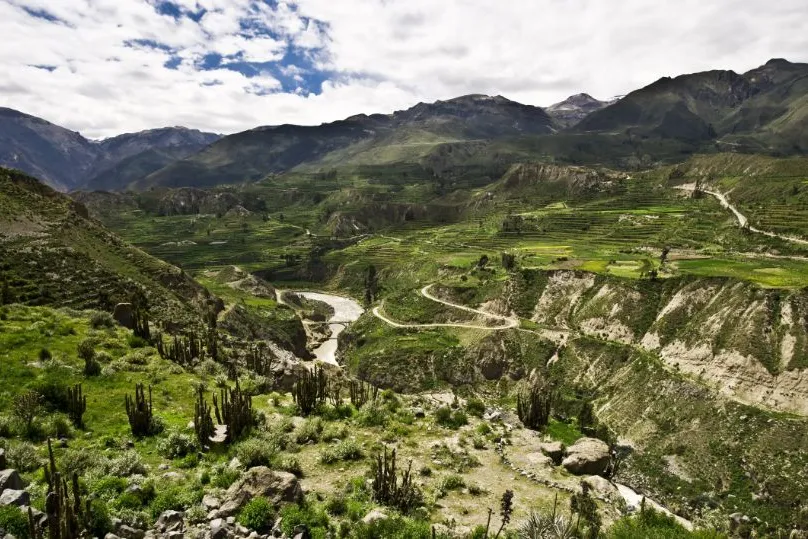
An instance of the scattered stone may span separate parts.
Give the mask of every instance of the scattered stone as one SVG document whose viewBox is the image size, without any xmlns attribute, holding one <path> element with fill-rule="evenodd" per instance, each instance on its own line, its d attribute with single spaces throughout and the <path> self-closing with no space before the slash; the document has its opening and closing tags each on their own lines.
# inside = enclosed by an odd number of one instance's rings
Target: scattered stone
<svg viewBox="0 0 808 539">
<path fill-rule="evenodd" d="M 0 494 L 7 489 L 18 490 L 24 489 L 25 485 L 17 471 L 12 469 L 7 469 L 0 472 Z"/>
<path fill-rule="evenodd" d="M 276 472 L 261 466 L 249 470 L 235 483 L 228 489 L 221 507 L 218 512 L 218 517 L 226 517 L 234 515 L 248 502 L 256 497 L 263 496 L 276 505 L 282 502 L 293 503 L 299 503 L 303 498 L 303 491 L 297 479 L 293 474 L 285 472 Z"/>
<path fill-rule="evenodd" d="M 205 509 L 209 511 L 213 509 L 217 509 L 221 507 L 221 503 L 219 499 L 211 495 L 207 494 L 203 495 L 202 504 Z"/>
<path fill-rule="evenodd" d="M 226 518 L 226 523 L 230 526 L 234 525 L 235 523 L 235 518 L 234 516 L 230 516 Z"/>
<path fill-rule="evenodd" d="M 132 303 L 120 303 L 115 306 L 113 313 L 113 318 L 121 325 L 131 330 L 135 329 L 134 310 Z"/>
<path fill-rule="evenodd" d="M 228 533 L 226 522 L 222 518 L 218 518 L 214 520 L 209 523 L 210 531 L 210 535 L 211 539 L 227 539 Z"/>
<path fill-rule="evenodd" d="M 169 510 L 162 513 L 155 524 L 154 528 L 163 533 L 174 531 L 182 530 L 184 526 L 184 513 L 176 511 Z"/>
<path fill-rule="evenodd" d="M 145 537 L 145 533 L 143 530 L 139 530 L 126 525 L 120 525 L 117 529 L 117 535 L 123 539 L 142 539 Z"/>
<path fill-rule="evenodd" d="M 0 506 L 14 506 L 21 507 L 30 505 L 30 497 L 29 493 L 23 490 L 5 489 L 0 496 Z"/>
<path fill-rule="evenodd" d="M 555 465 L 560 465 L 562 461 L 564 453 L 564 445 L 560 442 L 547 442 L 539 444 L 539 450 L 545 455 L 550 458 Z"/>
<path fill-rule="evenodd" d="M 379 521 L 388 520 L 389 516 L 385 511 L 379 508 L 375 508 L 366 514 L 362 521 L 366 524 L 372 524 Z"/>
<path fill-rule="evenodd" d="M 610 462 L 610 456 L 608 444 L 600 440 L 592 438 L 581 438 L 574 444 L 565 450 L 565 457 L 562 462 L 562 466 L 571 473 L 577 475 L 602 475 L 606 470 Z"/>
<path fill-rule="evenodd" d="M 599 476 L 594 475 L 586 477 L 581 480 L 581 484 L 586 484 L 591 490 L 596 497 L 607 501 L 613 504 L 618 503 L 622 498 L 616 486 L 606 479 Z"/>
</svg>

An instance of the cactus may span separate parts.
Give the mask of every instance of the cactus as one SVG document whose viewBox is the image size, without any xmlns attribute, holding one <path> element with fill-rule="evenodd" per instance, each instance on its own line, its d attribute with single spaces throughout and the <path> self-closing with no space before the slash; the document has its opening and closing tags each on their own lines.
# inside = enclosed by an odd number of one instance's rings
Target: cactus
<svg viewBox="0 0 808 539">
<path fill-rule="evenodd" d="M 205 358 L 205 352 L 202 340 L 195 335 L 192 331 L 188 336 L 179 336 L 175 335 L 171 341 L 165 342 L 161 334 L 158 334 L 155 339 L 158 352 L 161 357 L 172 361 L 181 365 L 190 365 L 197 361 Z"/>
<path fill-rule="evenodd" d="M 394 448 L 389 456 L 386 446 L 383 453 L 377 455 L 372 466 L 372 492 L 374 501 L 383 505 L 395 508 L 405 514 L 423 504 L 423 495 L 421 491 L 412 481 L 411 470 L 413 461 L 410 461 L 407 470 L 401 474 L 400 483 L 396 468 L 396 452 Z"/>
<path fill-rule="evenodd" d="M 91 512 L 89 500 L 83 503 L 79 487 L 78 475 L 74 473 L 71 479 L 69 488 L 67 480 L 62 477 L 56 466 L 50 439 L 47 440 L 49 459 L 44 471 L 45 478 L 48 485 L 45 507 L 45 512 L 47 516 L 47 539 L 77 539 L 88 535 L 88 518 Z M 29 522 L 29 533 L 32 539 L 42 539 L 45 535 L 44 531 L 34 518 L 33 513 L 29 508 L 28 516 Z"/>
<path fill-rule="evenodd" d="M 269 377 L 273 376 L 274 359 L 271 353 L 265 353 L 263 347 L 253 346 L 246 354 L 246 359 L 247 367 L 254 372 L 262 376 Z"/>
<path fill-rule="evenodd" d="M 86 396 L 83 395 L 81 384 L 77 384 L 72 388 L 67 388 L 67 412 L 71 421 L 76 428 L 83 428 L 83 414 L 85 413 L 87 406 L 87 401 Z"/>
<path fill-rule="evenodd" d="M 328 374 L 317 364 L 311 372 L 303 372 L 301 376 L 294 385 L 293 392 L 293 398 L 303 416 L 308 416 L 319 406 L 325 403 L 328 395 Z"/>
<path fill-rule="evenodd" d="M 218 424 L 223 424 L 227 426 L 227 442 L 230 443 L 237 440 L 254 426 L 255 421 L 252 411 L 252 400 L 250 396 L 243 393 L 237 380 L 235 388 L 226 388 L 222 389 L 220 402 L 214 394 L 213 400 L 215 413 Z"/>
<path fill-rule="evenodd" d="M 518 392 L 517 397 L 517 414 L 524 426 L 531 429 L 540 430 L 547 426 L 549 422 L 551 412 L 554 398 L 554 392 L 551 386 L 540 377 L 534 377 L 527 386 Z"/>
<path fill-rule="evenodd" d="M 152 393 L 151 386 L 149 386 L 149 396 L 148 401 L 146 401 L 144 388 L 142 384 L 136 384 L 135 399 L 131 399 L 129 395 L 125 395 L 125 406 L 129 422 L 133 435 L 140 437 L 147 436 L 152 433 L 153 428 L 153 416 Z"/>
<path fill-rule="evenodd" d="M 375 401 L 378 396 L 378 389 L 379 388 L 360 380 L 351 380 L 349 383 L 349 392 L 352 405 L 358 409 L 371 400 Z"/>
<path fill-rule="evenodd" d="M 204 397 L 204 390 L 202 386 L 199 386 L 197 392 L 197 400 L 195 405 L 194 426 L 195 432 L 200 445 L 203 449 L 210 444 L 210 438 L 214 433 L 214 425 L 211 416 L 211 409 Z"/>
</svg>

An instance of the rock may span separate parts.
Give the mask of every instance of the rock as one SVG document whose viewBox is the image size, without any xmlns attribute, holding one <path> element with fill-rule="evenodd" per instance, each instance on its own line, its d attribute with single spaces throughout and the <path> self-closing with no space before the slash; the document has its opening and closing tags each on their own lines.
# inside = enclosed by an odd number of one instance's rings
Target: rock
<svg viewBox="0 0 808 539">
<path fill-rule="evenodd" d="M 483 415 L 483 419 L 487 421 L 494 421 L 492 422 L 500 421 L 502 417 L 502 412 L 497 410 L 489 410 Z"/>
<path fill-rule="evenodd" d="M 563 458 L 564 452 L 564 445 L 560 442 L 545 442 L 540 444 L 539 445 L 539 450 L 545 455 L 551 459 L 555 465 L 561 464 Z"/>
<path fill-rule="evenodd" d="M 167 480 L 174 481 L 179 481 L 183 479 L 183 475 L 181 473 L 171 471 L 173 472 L 167 472 L 162 475 L 162 478 Z"/>
<path fill-rule="evenodd" d="M 242 464 L 240 460 L 236 457 L 233 457 L 230 462 L 229 461 L 228 467 L 232 469 L 238 469 L 242 468 Z"/>
<path fill-rule="evenodd" d="M 427 415 L 426 414 L 424 409 L 420 407 L 414 407 L 416 408 L 412 408 L 412 413 L 415 418 L 423 418 Z"/>
<path fill-rule="evenodd" d="M 134 310 L 132 303 L 120 303 L 115 306 L 112 316 L 119 324 L 129 329 L 135 329 Z"/>
<path fill-rule="evenodd" d="M 209 511 L 213 509 L 217 509 L 221 507 L 221 503 L 219 499 L 209 494 L 205 494 L 202 500 L 202 504 L 205 509 Z"/>
<path fill-rule="evenodd" d="M 605 472 L 610 462 L 610 456 L 608 444 L 600 440 L 592 438 L 581 438 L 574 444 L 565 450 L 565 457 L 562 462 L 562 466 L 571 473 L 577 475 L 600 475 Z"/>
<path fill-rule="evenodd" d="M 17 490 L 21 490 L 25 488 L 25 485 L 17 471 L 12 469 L 7 469 L 0 472 L 0 494 L 7 489 Z"/>
<path fill-rule="evenodd" d="M 117 535 L 123 539 L 143 539 L 145 536 L 145 532 L 131 527 L 127 525 L 120 525 L 117 529 Z"/>
<path fill-rule="evenodd" d="M 300 503 L 303 498 L 303 491 L 297 479 L 293 474 L 285 472 L 276 472 L 261 466 L 249 469 L 236 483 L 229 488 L 224 498 L 223 504 L 218 512 L 218 516 L 223 517 L 233 516 L 248 502 L 254 498 L 260 496 L 266 497 L 274 505 L 284 502 L 291 503 Z"/>
<path fill-rule="evenodd" d="M 379 521 L 386 520 L 389 518 L 389 515 L 383 510 L 379 508 L 375 508 L 366 514 L 362 520 L 363 524 L 372 524 Z"/>
<path fill-rule="evenodd" d="M 581 483 L 587 485 L 595 496 L 614 504 L 621 500 L 622 498 L 616 486 L 606 479 L 595 475 L 586 477 L 581 480 Z"/>
<path fill-rule="evenodd" d="M 116 535 L 111 533 L 107 533 L 104 537 L 104 539 L 121 539 L 120 537 Z"/>
<path fill-rule="evenodd" d="M 182 530 L 184 526 L 184 513 L 171 510 L 169 510 L 162 513 L 155 524 L 155 529 L 163 533 L 174 531 Z"/>
<path fill-rule="evenodd" d="M 30 505 L 30 494 L 24 490 L 5 489 L 0 497 L 0 506 L 18 506 L 18 507 Z"/>
<path fill-rule="evenodd" d="M 167 533 L 165 537 L 168 539 L 184 539 L 184 532 L 180 531 L 174 531 Z"/>
<path fill-rule="evenodd" d="M 226 522 L 222 518 L 218 518 L 210 522 L 209 526 L 210 530 L 210 535 L 211 539 L 227 539 L 228 533 Z"/>
<path fill-rule="evenodd" d="M 7 467 L 7 460 L 5 452 L 5 449 L 1 448 L 0 449 L 0 470 L 5 470 Z"/>
<path fill-rule="evenodd" d="M 230 526 L 234 525 L 235 523 L 235 517 L 231 516 L 230 516 L 226 518 L 226 523 Z"/>
<path fill-rule="evenodd" d="M 158 470 L 162 471 L 169 470 L 170 468 L 169 464 L 163 463 L 158 466 Z"/>
</svg>

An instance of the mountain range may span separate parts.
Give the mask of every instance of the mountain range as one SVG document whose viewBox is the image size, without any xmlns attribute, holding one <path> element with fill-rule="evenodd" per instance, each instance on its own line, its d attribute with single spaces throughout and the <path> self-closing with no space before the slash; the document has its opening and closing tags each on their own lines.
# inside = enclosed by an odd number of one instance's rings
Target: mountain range
<svg viewBox="0 0 808 539">
<path fill-rule="evenodd" d="M 411 108 L 389 114 L 360 115 L 318 126 L 281 125 L 261 127 L 223 137 L 184 128 L 156 129 L 93 142 L 72 131 L 10 109 L 0 109 L 0 164 L 24 170 L 60 190 L 141 190 L 153 187 L 207 186 L 254 181 L 272 174 L 294 171 L 307 173 L 346 169 L 372 174 L 381 167 L 439 178 L 461 161 L 470 174 L 484 174 L 489 170 L 500 172 L 509 164 L 525 161 L 550 161 L 572 164 L 605 164 L 618 168 L 638 168 L 661 162 L 677 162 L 695 152 L 738 151 L 778 155 L 808 153 L 808 65 L 776 59 L 743 74 L 720 70 L 664 78 L 619 99 L 603 102 L 581 93 L 544 109 L 511 101 L 501 96 L 470 95 L 432 103 L 420 103 Z"/>
</svg>

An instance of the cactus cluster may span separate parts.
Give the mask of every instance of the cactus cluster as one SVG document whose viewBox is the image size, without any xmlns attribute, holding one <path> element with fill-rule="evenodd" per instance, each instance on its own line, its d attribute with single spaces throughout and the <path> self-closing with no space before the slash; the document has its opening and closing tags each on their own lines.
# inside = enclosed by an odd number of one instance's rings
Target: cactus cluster
<svg viewBox="0 0 808 539">
<path fill-rule="evenodd" d="M 81 384 L 77 384 L 72 388 L 67 388 L 67 414 L 73 424 L 76 428 L 83 428 L 83 415 L 86 411 L 87 405 L 87 398 L 83 394 Z"/>
<path fill-rule="evenodd" d="M 423 492 L 413 483 L 411 473 L 412 461 L 409 462 L 407 470 L 403 472 L 399 478 L 396 468 L 396 449 L 389 453 L 386 446 L 383 452 L 377 455 L 372 466 L 372 488 L 373 498 L 377 503 L 397 509 L 405 514 L 409 512 L 423 504 Z"/>
<path fill-rule="evenodd" d="M 329 386 L 329 381 L 328 376 L 321 366 L 315 365 L 314 370 L 303 372 L 296 382 L 293 389 L 293 398 L 300 411 L 303 416 L 308 416 L 320 406 L 324 404 L 328 398 Z"/>
<path fill-rule="evenodd" d="M 197 399 L 195 404 L 194 421 L 194 427 L 197 439 L 201 447 L 204 448 L 210 444 L 210 439 L 213 434 L 215 429 L 211 414 L 211 409 L 204 396 L 204 388 L 200 385 L 197 389 Z"/>
<path fill-rule="evenodd" d="M 237 440 L 243 435 L 250 431 L 254 425 L 255 421 L 252 408 L 252 401 L 251 396 L 243 393 L 237 380 L 235 388 L 231 388 L 227 387 L 222 389 L 220 400 L 214 394 L 213 399 L 215 413 L 218 424 L 223 424 L 227 426 L 227 442 L 229 443 Z"/>
<path fill-rule="evenodd" d="M 134 399 L 127 395 L 125 397 L 125 406 L 130 426 L 134 436 L 142 437 L 152 434 L 153 428 L 153 416 L 152 393 L 151 386 L 149 386 L 148 402 L 146 398 L 143 384 L 137 384 L 136 386 Z"/>
<path fill-rule="evenodd" d="M 536 430 L 540 430 L 548 425 L 553 404 L 554 398 L 554 391 L 550 384 L 542 378 L 538 376 L 534 376 L 517 394 L 517 414 L 525 427 Z"/>
<path fill-rule="evenodd" d="M 349 392 L 351 404 L 358 409 L 371 400 L 376 400 L 378 396 L 378 387 L 372 385 L 360 380 L 350 380 L 349 385 Z"/>
</svg>

